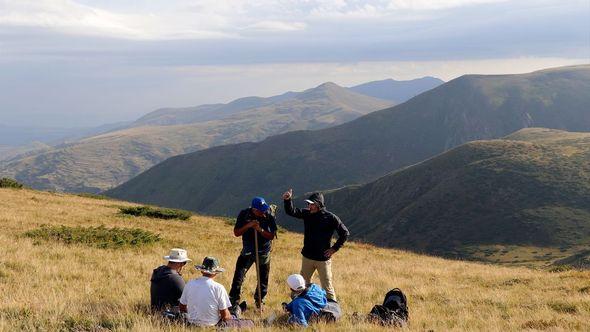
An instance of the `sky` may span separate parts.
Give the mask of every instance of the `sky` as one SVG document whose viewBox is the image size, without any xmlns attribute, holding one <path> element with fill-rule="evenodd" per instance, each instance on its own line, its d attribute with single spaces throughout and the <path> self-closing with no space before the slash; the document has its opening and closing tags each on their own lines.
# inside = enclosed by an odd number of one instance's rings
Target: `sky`
<svg viewBox="0 0 590 332">
<path fill-rule="evenodd" d="M 0 124 L 16 126 L 95 126 L 106 123 L 132 120 L 157 108 L 190 106 L 228 101 L 249 95 L 270 96 L 292 90 L 299 91 L 330 81 L 346 86 L 387 78 L 402 80 L 428 76 L 449 80 L 464 74 L 524 73 L 544 68 L 585 63 L 590 63 L 590 0 L 381 0 L 359 1 L 333 0 L 259 0 L 237 1 L 209 0 L 0 0 Z"/>
</svg>

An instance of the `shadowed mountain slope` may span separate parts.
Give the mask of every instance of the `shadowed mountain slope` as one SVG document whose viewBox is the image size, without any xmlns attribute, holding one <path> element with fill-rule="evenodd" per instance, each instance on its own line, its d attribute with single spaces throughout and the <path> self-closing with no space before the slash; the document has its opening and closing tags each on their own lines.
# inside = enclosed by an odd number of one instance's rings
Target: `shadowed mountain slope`
<svg viewBox="0 0 590 332">
<path fill-rule="evenodd" d="M 317 131 L 299 131 L 271 137 L 261 142 L 222 146 L 171 158 L 107 193 L 112 196 L 129 200 L 184 208 L 208 213 L 232 215 L 255 195 L 262 195 L 273 201 L 280 200 L 280 195 L 286 188 L 292 188 L 298 193 L 334 188 L 371 181 L 392 171 L 429 158 L 468 141 L 503 137 L 522 128 L 535 126 L 580 131 L 590 131 L 590 72 L 590 65 L 552 69 L 521 75 L 467 75 L 451 81 L 395 107 L 373 113 L 339 126 Z"/>
<path fill-rule="evenodd" d="M 365 185 L 347 187 L 326 193 L 326 205 L 344 220 L 354 237 L 382 246 L 396 247 L 434 254 L 499 262 L 553 261 L 590 250 L 590 133 L 574 133 L 538 128 L 521 130 L 501 140 L 470 142 L 429 160 L 393 173 Z M 298 230 L 301 224 L 292 218 L 282 218 L 282 224 Z"/>
</svg>

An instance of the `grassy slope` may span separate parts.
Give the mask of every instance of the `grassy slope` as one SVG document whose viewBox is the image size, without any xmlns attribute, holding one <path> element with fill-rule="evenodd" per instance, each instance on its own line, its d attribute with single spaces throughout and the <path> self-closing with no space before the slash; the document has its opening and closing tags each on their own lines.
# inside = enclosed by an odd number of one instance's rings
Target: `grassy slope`
<svg viewBox="0 0 590 332">
<path fill-rule="evenodd" d="M 258 141 L 266 137 L 294 130 L 323 128 L 349 121 L 362 115 L 391 106 L 391 102 L 355 93 L 332 83 L 326 83 L 316 88 L 307 90 L 299 94 L 295 98 L 241 111 L 222 119 L 215 119 L 198 123 L 164 126 L 146 126 L 129 128 L 87 138 L 55 149 L 5 162 L 0 164 L 0 175 L 14 178 L 34 188 L 76 192 L 97 192 L 108 189 L 125 181 L 169 157 L 199 150 L 213 146 L 250 141 Z"/>
<path fill-rule="evenodd" d="M 229 271 L 218 280 L 228 288 L 241 241 L 231 235 L 231 227 L 225 220 L 195 216 L 187 222 L 124 217 L 118 214 L 118 207 L 129 203 L 25 190 L 0 189 L 0 219 L 3 229 L 0 235 L 0 291 L 3 295 L 0 304 L 0 329 L 7 331 L 18 330 L 99 330 L 100 326 L 121 329 L 131 328 L 138 331 L 183 330 L 179 327 L 163 326 L 146 312 L 149 300 L 149 279 L 152 269 L 162 263 L 161 257 L 173 245 L 187 248 L 191 258 L 200 259 L 206 255 L 216 255 Z M 556 273 L 522 268 L 512 268 L 440 259 L 361 244 L 347 244 L 334 259 L 335 283 L 346 317 L 331 330 L 379 330 L 375 325 L 352 325 L 350 315 L 355 311 L 366 313 L 391 287 L 400 287 L 408 294 L 411 313 L 410 330 L 421 331 L 476 330 L 507 331 L 527 328 L 561 330 L 590 330 L 590 272 L 570 271 Z M 63 225 L 138 227 L 162 234 L 164 242 L 150 247 L 130 249 L 106 250 L 52 243 L 37 243 L 21 234 L 42 224 Z M 281 233 L 275 244 L 270 281 L 267 316 L 273 310 L 277 310 L 288 295 L 284 282 L 285 276 L 298 271 L 301 236 L 293 233 Z M 246 280 L 245 295 L 253 292 L 255 281 L 253 270 Z M 197 272 L 192 268 L 185 271 L 184 278 L 194 278 Z"/>
<path fill-rule="evenodd" d="M 427 161 L 383 177 L 367 185 L 347 187 L 326 194 L 327 206 L 345 220 L 356 237 L 376 244 L 446 255 L 497 262 L 517 264 L 548 264 L 589 249 L 590 227 L 590 133 L 574 133 L 536 128 L 522 130 L 502 140 L 478 141 L 466 144 Z"/>
<path fill-rule="evenodd" d="M 371 181 L 392 171 L 424 160 L 469 141 L 502 137 L 522 128 L 536 126 L 590 132 L 590 65 L 575 67 L 568 67 L 519 75 L 467 75 L 444 84 L 393 108 L 375 112 L 339 126 L 315 131 L 299 131 L 270 137 L 262 142 L 222 146 L 168 159 L 111 191 L 110 195 L 127 200 L 147 202 L 215 214 L 230 213 L 243 204 L 242 198 L 258 195 L 277 200 L 285 189 L 291 187 L 298 193 L 328 189 Z"/>
</svg>

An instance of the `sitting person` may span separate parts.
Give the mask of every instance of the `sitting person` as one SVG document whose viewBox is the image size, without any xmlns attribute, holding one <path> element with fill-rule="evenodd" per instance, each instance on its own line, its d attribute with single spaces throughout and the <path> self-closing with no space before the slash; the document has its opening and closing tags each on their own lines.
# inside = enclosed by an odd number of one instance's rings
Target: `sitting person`
<svg viewBox="0 0 590 332">
<path fill-rule="evenodd" d="M 187 251 L 183 249 L 175 248 L 170 250 L 169 256 L 163 256 L 167 264 L 154 269 L 151 278 L 150 295 L 151 293 L 151 308 L 155 311 L 168 311 L 179 313 L 179 300 L 185 286 L 185 282 L 181 275 L 181 271 L 188 261 L 192 261 L 187 256 Z"/>
<path fill-rule="evenodd" d="M 205 257 L 202 264 L 195 267 L 201 271 L 202 277 L 188 281 L 180 298 L 180 311 L 187 314 L 187 319 L 189 323 L 202 327 L 209 326 L 232 327 L 242 327 L 251 328 L 255 326 L 252 320 L 241 320 L 231 315 L 229 309 L 231 305 L 228 294 L 224 286 L 214 280 L 218 274 L 224 272 L 224 269 L 219 266 L 219 261 L 213 257 Z"/>
<path fill-rule="evenodd" d="M 288 277 L 287 282 L 291 290 L 291 297 L 293 300 L 289 304 L 283 303 L 284 309 L 290 314 L 288 322 L 296 325 L 307 326 L 310 318 L 319 316 L 323 308 L 326 307 L 327 303 L 326 291 L 322 289 L 316 284 L 310 284 L 307 288 L 304 279 L 300 274 L 294 274 Z"/>
</svg>

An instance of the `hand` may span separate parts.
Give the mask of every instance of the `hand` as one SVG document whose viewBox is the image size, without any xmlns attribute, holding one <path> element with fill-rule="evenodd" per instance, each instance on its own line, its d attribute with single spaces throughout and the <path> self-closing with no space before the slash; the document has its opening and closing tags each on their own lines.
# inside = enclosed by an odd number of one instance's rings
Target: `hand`
<svg viewBox="0 0 590 332">
<path fill-rule="evenodd" d="M 293 193 L 292 189 L 290 189 L 284 193 L 282 197 L 283 199 L 284 200 L 291 200 L 293 195 Z"/>
<path fill-rule="evenodd" d="M 247 228 L 255 228 L 256 230 L 256 226 L 259 225 L 258 221 L 256 220 L 251 220 L 246 224 Z"/>
<path fill-rule="evenodd" d="M 286 304 L 286 302 L 282 302 L 282 304 L 281 304 L 284 311 L 287 312 L 288 312 L 287 302 Z"/>
<path fill-rule="evenodd" d="M 329 259 L 336 251 L 336 250 L 331 248 L 329 249 L 324 252 L 324 256 Z"/>
<path fill-rule="evenodd" d="M 253 227 L 256 231 L 261 233 L 262 232 L 262 228 L 261 228 L 259 223 L 257 221 L 256 223 Z"/>
</svg>

